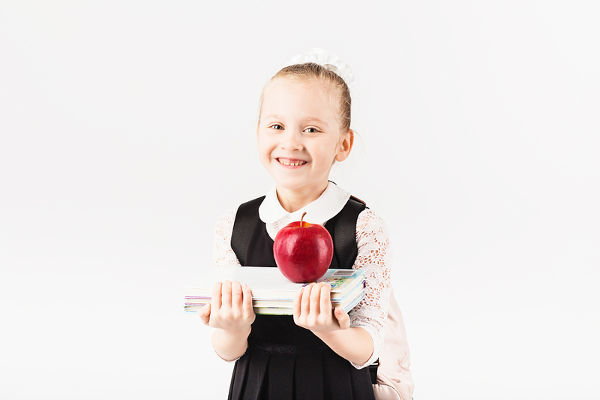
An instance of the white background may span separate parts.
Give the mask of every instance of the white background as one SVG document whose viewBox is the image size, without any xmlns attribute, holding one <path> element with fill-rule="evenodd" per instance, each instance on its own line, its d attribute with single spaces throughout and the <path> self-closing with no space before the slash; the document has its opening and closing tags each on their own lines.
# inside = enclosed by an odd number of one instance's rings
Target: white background
<svg viewBox="0 0 600 400">
<path fill-rule="evenodd" d="M 208 332 L 194 313 L 183 313 L 183 287 L 209 266 L 214 222 L 225 209 L 265 193 L 273 183 L 258 161 L 255 140 L 258 99 L 263 83 L 290 57 L 311 47 L 324 47 L 348 63 L 354 71 L 352 126 L 360 133 L 351 156 L 332 172 L 331 179 L 362 200 L 385 219 L 392 241 L 394 287 L 405 319 L 412 356 L 416 399 L 598 399 L 600 239 L 600 182 L 598 9 L 592 1 L 416 1 L 355 3 L 257 1 L 232 3 L 119 1 L 101 2 L 0 0 L 0 399 L 219 399 L 227 396 L 232 365 L 217 359 L 209 345 Z"/>
</svg>

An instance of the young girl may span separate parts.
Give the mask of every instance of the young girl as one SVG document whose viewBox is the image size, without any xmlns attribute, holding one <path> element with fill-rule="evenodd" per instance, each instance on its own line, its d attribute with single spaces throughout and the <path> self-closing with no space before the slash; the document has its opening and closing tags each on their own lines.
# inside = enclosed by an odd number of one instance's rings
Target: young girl
<svg viewBox="0 0 600 400">
<path fill-rule="evenodd" d="M 252 293 L 248 287 L 237 282 L 219 282 L 213 287 L 212 303 L 198 312 L 203 322 L 213 328 L 211 343 L 217 355 L 228 362 L 235 361 L 228 399 L 374 399 L 372 382 L 368 367 L 378 359 L 383 342 L 383 326 L 388 310 L 390 286 L 390 262 L 389 241 L 383 221 L 363 203 L 328 179 L 332 164 L 347 159 L 352 148 L 354 133 L 350 128 L 351 102 L 348 86 L 334 65 L 309 62 L 285 67 L 275 74 L 263 89 L 257 127 L 258 152 L 261 162 L 274 180 L 274 186 L 265 196 L 249 201 L 226 213 L 217 221 L 213 257 L 216 265 L 242 265 L 276 267 L 272 251 L 273 241 L 279 229 L 305 215 L 305 221 L 324 225 L 330 232 L 334 241 L 342 239 L 332 225 L 342 217 L 355 224 L 356 247 L 340 254 L 336 251 L 330 268 L 346 268 L 363 269 L 366 279 L 365 298 L 348 313 L 339 308 L 332 309 L 329 285 L 312 283 L 299 290 L 295 299 L 293 316 L 255 315 L 252 306 Z M 248 252 L 238 250 L 238 241 L 246 241 Z"/>
</svg>

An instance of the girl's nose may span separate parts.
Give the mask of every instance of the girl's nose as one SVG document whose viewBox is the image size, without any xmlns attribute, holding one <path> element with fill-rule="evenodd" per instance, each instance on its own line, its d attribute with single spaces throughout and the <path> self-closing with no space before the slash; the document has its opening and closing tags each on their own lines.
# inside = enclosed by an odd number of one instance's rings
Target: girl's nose
<svg viewBox="0 0 600 400">
<path fill-rule="evenodd" d="M 297 143 L 295 144 L 285 145 L 281 146 L 286 149 L 295 150 L 301 150 L 303 149 L 303 145 L 301 143 Z"/>
<path fill-rule="evenodd" d="M 298 134 L 293 132 L 287 132 L 287 134 L 285 134 L 280 146 L 282 149 L 297 150 L 301 150 L 303 149 L 303 145 L 301 139 L 301 135 Z"/>
</svg>

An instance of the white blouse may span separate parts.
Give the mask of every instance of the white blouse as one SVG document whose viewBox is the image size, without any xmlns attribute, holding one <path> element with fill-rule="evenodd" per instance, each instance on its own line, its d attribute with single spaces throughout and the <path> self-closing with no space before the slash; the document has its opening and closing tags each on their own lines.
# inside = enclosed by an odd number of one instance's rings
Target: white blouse
<svg viewBox="0 0 600 400">
<path fill-rule="evenodd" d="M 362 365 L 351 363 L 357 370 L 371 364 L 379 357 L 383 345 L 384 323 L 388 313 L 391 279 L 391 259 L 389 238 L 383 220 L 369 208 L 362 211 L 358 216 L 356 230 L 358 254 L 352 269 L 363 269 L 366 282 L 365 297 L 349 313 L 352 327 L 361 327 L 371 335 L 374 345 L 374 350 L 368 361 Z M 293 213 L 288 213 L 280 204 L 276 194 L 276 186 L 272 187 L 259 207 L 259 217 L 265 224 L 268 233 L 273 240 L 278 231 L 289 223 L 300 220 L 302 213 L 306 211 L 305 221 L 323 225 L 344 207 L 350 195 L 330 180 L 328 186 L 319 198 Z M 237 206 L 226 211 L 216 222 L 213 249 L 213 261 L 215 265 L 225 265 L 240 264 L 230 245 L 232 230 L 237 210 Z"/>
</svg>

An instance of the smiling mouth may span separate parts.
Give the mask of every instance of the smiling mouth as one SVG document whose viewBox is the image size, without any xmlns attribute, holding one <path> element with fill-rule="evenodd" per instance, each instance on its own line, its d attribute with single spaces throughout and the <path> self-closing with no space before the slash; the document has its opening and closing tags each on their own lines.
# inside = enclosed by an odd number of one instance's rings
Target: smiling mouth
<svg viewBox="0 0 600 400">
<path fill-rule="evenodd" d="M 307 161 L 295 159 L 280 158 L 276 158 L 277 162 L 282 165 L 288 167 L 297 167 L 302 166 L 308 163 Z"/>
</svg>

